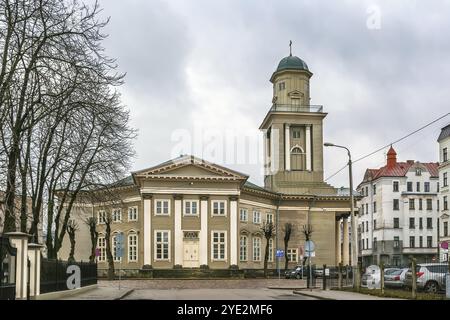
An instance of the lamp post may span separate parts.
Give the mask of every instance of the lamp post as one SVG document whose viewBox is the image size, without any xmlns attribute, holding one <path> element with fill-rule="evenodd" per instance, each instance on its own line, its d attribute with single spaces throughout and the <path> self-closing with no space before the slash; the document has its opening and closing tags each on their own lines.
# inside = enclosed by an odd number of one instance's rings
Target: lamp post
<svg viewBox="0 0 450 320">
<path fill-rule="evenodd" d="M 348 160 L 349 172 L 349 179 L 351 210 L 351 215 L 350 213 L 351 221 L 351 257 L 353 270 L 354 286 L 355 288 L 359 289 L 359 285 L 360 279 L 359 275 L 358 260 L 357 235 L 356 221 L 354 213 L 354 201 L 353 188 L 352 165 L 351 154 L 349 149 L 347 147 L 338 145 L 331 143 L 326 142 L 324 145 L 326 147 L 334 147 L 341 148 L 347 150 L 349 161 Z"/>
</svg>

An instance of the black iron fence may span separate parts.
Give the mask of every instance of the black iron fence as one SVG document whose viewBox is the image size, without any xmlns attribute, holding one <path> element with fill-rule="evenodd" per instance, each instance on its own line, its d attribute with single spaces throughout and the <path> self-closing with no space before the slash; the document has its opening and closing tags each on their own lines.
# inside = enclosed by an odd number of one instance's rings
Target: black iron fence
<svg viewBox="0 0 450 320">
<path fill-rule="evenodd" d="M 12 247 L 10 243 L 8 238 L 0 236 L 0 300 L 14 300 L 16 293 L 16 279 L 15 270 L 17 249 Z"/>
<path fill-rule="evenodd" d="M 73 270 L 68 266 L 75 265 L 79 267 L 80 285 L 82 287 L 90 285 L 97 284 L 97 264 L 88 262 L 70 262 L 53 259 L 41 259 L 40 291 L 41 293 L 45 293 L 72 289 L 71 283 L 73 283 L 69 277 L 76 276 Z"/>
</svg>

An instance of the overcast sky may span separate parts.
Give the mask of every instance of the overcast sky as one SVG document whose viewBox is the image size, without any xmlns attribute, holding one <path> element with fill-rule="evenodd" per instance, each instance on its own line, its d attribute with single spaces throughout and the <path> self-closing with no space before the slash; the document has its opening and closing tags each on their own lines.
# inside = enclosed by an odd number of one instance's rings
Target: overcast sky
<svg viewBox="0 0 450 320">
<path fill-rule="evenodd" d="M 259 1 L 220 1 L 100 0 L 104 15 L 112 17 L 106 31 L 110 36 L 104 44 L 109 56 L 117 58 L 120 70 L 127 73 L 126 83 L 121 89 L 124 104 L 131 110 L 132 125 L 140 131 L 135 145 L 137 153 L 132 170 L 153 166 L 179 154 L 180 136 L 184 142 L 188 133 L 194 146 L 192 153 L 250 175 L 250 181 L 262 184 L 261 162 L 254 159 L 258 152 L 259 126 L 271 105 L 272 89 L 269 79 L 281 59 L 289 54 L 289 40 L 293 40 L 293 53 L 305 61 L 314 75 L 311 80 L 311 103 L 321 105 L 328 114 L 324 121 L 324 140 L 349 146 L 355 159 L 416 129 L 450 111 L 450 99 L 450 1 Z M 437 137 L 441 128 L 450 122 L 448 117 L 395 146 L 400 160 L 438 161 Z M 325 178 L 346 164 L 346 152 L 340 149 L 326 148 L 324 152 Z M 355 186 L 360 182 L 366 168 L 384 165 L 385 152 L 381 152 L 354 166 Z M 233 142 L 219 139 L 235 135 L 246 155 L 234 160 L 229 150 Z M 348 173 L 344 170 L 328 182 L 335 186 L 348 186 Z M 227 154 L 211 156 L 211 150 L 221 145 Z M 203 151 L 196 149 L 195 141 L 203 141 Z"/>
</svg>

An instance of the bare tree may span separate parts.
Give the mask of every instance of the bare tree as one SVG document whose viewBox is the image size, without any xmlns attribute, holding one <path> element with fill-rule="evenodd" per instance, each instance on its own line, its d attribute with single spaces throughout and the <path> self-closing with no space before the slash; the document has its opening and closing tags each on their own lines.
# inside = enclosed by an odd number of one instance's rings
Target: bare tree
<svg viewBox="0 0 450 320">
<path fill-rule="evenodd" d="M 264 257 L 264 277 L 267 277 L 267 267 L 269 255 L 270 254 L 269 249 L 269 243 L 270 239 L 272 239 L 274 234 L 275 228 L 274 224 L 271 222 L 264 222 L 261 228 L 262 231 L 266 240 L 265 254 Z"/>
<path fill-rule="evenodd" d="M 76 232 L 78 229 L 78 225 L 76 221 L 74 220 L 70 220 L 68 223 L 67 232 L 69 237 L 70 243 L 70 251 L 69 255 L 68 262 L 75 262 L 74 252 L 75 250 L 76 241 L 75 236 L 76 236 Z"/>
<path fill-rule="evenodd" d="M 310 224 L 303 225 L 302 230 L 302 231 L 305 237 L 305 241 L 307 241 L 311 240 L 312 234 L 314 230 L 311 224 Z M 305 255 L 303 259 L 302 264 L 304 265 L 308 257 Z"/>
<path fill-rule="evenodd" d="M 289 222 L 286 222 L 284 226 L 284 239 L 285 257 L 285 270 L 289 269 L 288 268 L 288 264 L 289 260 L 287 253 L 288 248 L 288 244 L 290 240 L 291 236 L 293 232 L 293 224 Z"/>
<path fill-rule="evenodd" d="M 105 226 L 105 230 L 106 252 L 106 256 L 108 263 L 108 279 L 110 280 L 114 280 L 115 276 L 114 261 L 112 251 L 112 245 L 111 240 L 112 242 L 111 231 L 111 224 L 112 220 L 111 215 L 110 213 L 107 213 L 105 219 L 104 218 Z"/>
<path fill-rule="evenodd" d="M 93 217 L 89 217 L 86 221 L 87 226 L 88 224 L 90 234 L 91 244 L 91 254 L 89 258 L 89 262 L 94 262 L 96 257 L 96 251 L 98 239 L 98 232 L 96 229 L 97 224 L 97 220 Z"/>
</svg>

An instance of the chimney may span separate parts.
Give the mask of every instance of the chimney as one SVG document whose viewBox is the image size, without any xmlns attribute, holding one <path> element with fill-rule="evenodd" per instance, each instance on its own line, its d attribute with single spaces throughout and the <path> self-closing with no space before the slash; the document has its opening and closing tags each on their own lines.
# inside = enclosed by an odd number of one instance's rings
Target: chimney
<svg viewBox="0 0 450 320">
<path fill-rule="evenodd" d="M 388 168 L 392 168 L 396 166 L 397 162 L 396 153 L 392 146 L 392 144 L 387 154 L 387 166 Z"/>
</svg>

